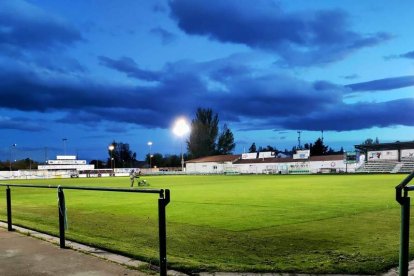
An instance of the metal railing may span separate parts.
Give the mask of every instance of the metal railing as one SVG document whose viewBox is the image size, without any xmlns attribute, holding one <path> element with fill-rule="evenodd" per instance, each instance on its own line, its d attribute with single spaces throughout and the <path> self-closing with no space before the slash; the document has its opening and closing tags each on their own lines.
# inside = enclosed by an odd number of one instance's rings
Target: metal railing
<svg viewBox="0 0 414 276">
<path fill-rule="evenodd" d="M 60 248 L 65 248 L 65 221 L 66 215 L 65 198 L 63 190 L 83 190 L 94 191 L 115 192 L 138 193 L 142 193 L 159 194 L 158 203 L 159 238 L 159 251 L 160 261 L 159 265 L 160 271 L 160 275 L 164 276 L 167 275 L 166 239 L 166 207 L 170 201 L 170 193 L 169 189 L 130 189 L 116 188 L 94 187 L 69 186 L 39 185 L 14 184 L 0 184 L 0 186 L 6 186 L 7 214 L 8 231 L 13 231 L 12 222 L 11 187 L 22 188 L 36 188 L 57 189 L 58 195 L 59 232 L 60 244 Z"/>
<path fill-rule="evenodd" d="M 405 178 L 400 184 L 395 187 L 396 191 L 396 200 L 401 206 L 401 222 L 400 245 L 399 268 L 399 275 L 404 276 L 408 275 L 409 259 L 409 244 L 410 210 L 410 198 L 407 193 L 414 190 L 414 186 L 407 186 L 414 177 L 414 172 L 413 172 Z"/>
</svg>

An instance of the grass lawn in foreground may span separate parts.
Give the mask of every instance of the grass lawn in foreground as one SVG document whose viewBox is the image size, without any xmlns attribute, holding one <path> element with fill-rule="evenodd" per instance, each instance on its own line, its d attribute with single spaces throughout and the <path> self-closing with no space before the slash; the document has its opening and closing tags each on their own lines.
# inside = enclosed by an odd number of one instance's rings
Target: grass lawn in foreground
<svg viewBox="0 0 414 276">
<path fill-rule="evenodd" d="M 190 272 L 205 271 L 238 271 L 371 274 L 381 272 L 398 265 L 400 210 L 395 198 L 395 188 L 407 175 L 277 175 L 221 176 L 144 176 L 153 188 L 167 188 L 171 190 L 171 201 L 167 208 L 167 254 L 169 268 Z M 134 257 L 156 263 L 158 259 L 157 195 L 65 190 L 69 227 L 67 238 L 119 252 Z M 38 189 L 12 188 L 13 223 L 58 235 L 57 192 L 53 189 Z M 13 181 L 14 183 L 117 187 L 129 187 L 129 179 L 125 177 L 110 178 L 93 178 Z M 4 200 L 0 200 L 0 220 L 6 220 L 4 186 L 0 191 Z"/>
</svg>

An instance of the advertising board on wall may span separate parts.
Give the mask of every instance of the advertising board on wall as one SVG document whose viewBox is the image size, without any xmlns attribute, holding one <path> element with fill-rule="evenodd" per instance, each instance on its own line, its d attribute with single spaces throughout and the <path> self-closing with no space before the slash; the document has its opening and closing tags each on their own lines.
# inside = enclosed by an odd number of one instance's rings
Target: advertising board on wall
<svg viewBox="0 0 414 276">
<path fill-rule="evenodd" d="M 414 149 L 403 149 L 405 150 L 401 150 L 401 158 L 406 159 L 414 159 Z"/>
<path fill-rule="evenodd" d="M 86 164 L 86 160 L 47 160 L 47 163 L 51 165 L 65 165 L 63 164 L 79 165 Z"/>
<path fill-rule="evenodd" d="M 387 151 L 369 151 L 368 154 L 368 160 L 374 161 L 377 160 L 398 160 L 398 151 L 396 150 L 389 150 Z"/>
<path fill-rule="evenodd" d="M 293 155 L 293 159 L 308 159 L 310 156 L 310 150 L 297 150 L 295 155 L 294 153 Z"/>
<path fill-rule="evenodd" d="M 357 163 L 359 159 L 358 153 L 354 151 L 349 151 L 345 153 L 345 159 L 346 163 L 350 164 L 351 163 Z"/>
<path fill-rule="evenodd" d="M 75 160 L 77 159 L 76 155 L 57 155 L 56 158 L 58 160 Z"/>
<path fill-rule="evenodd" d="M 243 153 L 242 155 L 242 159 L 256 159 L 257 157 L 257 153 L 255 152 L 253 153 Z"/>
<path fill-rule="evenodd" d="M 259 152 L 259 158 L 274 158 L 275 156 L 275 152 L 268 151 L 270 152 Z"/>
</svg>

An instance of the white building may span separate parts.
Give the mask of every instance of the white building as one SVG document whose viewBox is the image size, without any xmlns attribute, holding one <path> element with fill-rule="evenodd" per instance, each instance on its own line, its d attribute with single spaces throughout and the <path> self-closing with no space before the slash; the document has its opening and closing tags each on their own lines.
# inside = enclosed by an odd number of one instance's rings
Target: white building
<svg viewBox="0 0 414 276">
<path fill-rule="evenodd" d="M 222 174 L 229 171 L 233 170 L 233 163 L 242 157 L 239 155 L 216 155 L 214 156 L 203 157 L 187 161 L 186 164 L 186 173 L 189 174 Z"/>
<path fill-rule="evenodd" d="M 86 160 L 77 160 L 76 156 L 72 155 L 58 155 L 55 160 L 48 160 L 46 161 L 47 165 L 38 165 L 38 170 L 93 170 L 95 165 L 91 165 L 87 164 Z"/>
<path fill-rule="evenodd" d="M 243 157 L 239 155 L 222 155 L 205 157 L 187 161 L 186 164 L 186 172 L 189 174 L 213 174 L 230 173 L 253 174 L 298 174 L 321 173 L 330 173 L 355 172 L 356 168 L 361 166 L 361 162 L 348 164 L 345 160 L 344 155 L 310 156 L 305 154 L 292 157 L 283 158 L 273 157 L 253 158 L 253 155 L 244 155 Z M 267 155 L 259 155 L 262 156 L 269 156 Z"/>
</svg>

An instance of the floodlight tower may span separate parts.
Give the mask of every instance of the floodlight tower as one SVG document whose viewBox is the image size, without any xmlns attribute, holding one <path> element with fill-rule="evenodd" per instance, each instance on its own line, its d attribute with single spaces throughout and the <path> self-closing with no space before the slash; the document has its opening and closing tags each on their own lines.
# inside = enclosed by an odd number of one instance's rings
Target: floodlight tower
<svg viewBox="0 0 414 276">
<path fill-rule="evenodd" d="M 151 147 L 153 143 L 151 142 L 153 141 L 149 141 L 147 144 L 149 147 L 149 168 L 151 169 L 152 168 L 151 161 L 151 156 L 152 158 L 151 151 Z"/>
<path fill-rule="evenodd" d="M 68 139 L 67 138 L 63 138 L 62 141 L 63 141 L 64 155 L 66 155 L 66 143 Z"/>
<path fill-rule="evenodd" d="M 110 153 L 111 161 L 111 165 L 112 173 L 114 169 L 113 166 L 113 152 L 114 148 L 115 148 L 113 144 L 112 144 L 108 146 L 108 150 L 109 150 L 111 154 Z"/>
<path fill-rule="evenodd" d="M 16 144 L 12 144 L 10 147 L 10 159 L 9 163 L 10 167 L 10 173 L 12 170 L 12 163 L 13 153 L 12 155 L 13 151 L 12 153 L 13 149 L 18 145 Z"/>
<path fill-rule="evenodd" d="M 298 135 L 298 149 L 301 149 L 301 140 L 300 142 L 301 136 L 301 131 L 297 131 Z"/>
<path fill-rule="evenodd" d="M 183 148 L 183 138 L 189 131 L 190 133 L 190 128 L 187 122 L 184 118 L 181 118 L 176 121 L 173 129 L 173 133 L 179 137 L 181 138 L 181 161 L 182 171 L 184 171 L 184 167 Z"/>
</svg>

